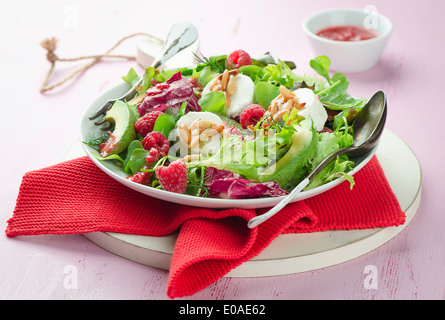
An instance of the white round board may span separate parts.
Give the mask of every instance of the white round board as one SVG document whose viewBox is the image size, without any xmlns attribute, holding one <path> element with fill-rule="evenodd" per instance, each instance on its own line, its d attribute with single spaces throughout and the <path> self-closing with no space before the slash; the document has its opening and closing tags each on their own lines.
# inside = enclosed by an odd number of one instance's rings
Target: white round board
<svg viewBox="0 0 445 320">
<path fill-rule="evenodd" d="M 332 231 L 301 234 L 284 234 L 279 236 L 264 250 L 260 254 L 229 272 L 226 276 L 233 277 L 253 277 L 289 274 L 308 271 L 335 265 L 355 258 L 375 249 L 393 238 L 409 224 L 416 213 L 421 200 L 421 168 L 415 155 L 406 143 L 394 133 L 389 130 L 385 129 L 376 153 L 378 159 L 406 217 L 406 222 L 402 226 L 373 229 L 342 231 Z M 151 237 L 135 235 L 99 232 L 84 234 L 84 236 L 101 247 L 121 257 L 149 266 L 166 270 L 169 269 L 177 234 L 173 234 L 165 237 Z M 79 142 L 67 153 L 66 160 L 86 155 Z"/>
</svg>

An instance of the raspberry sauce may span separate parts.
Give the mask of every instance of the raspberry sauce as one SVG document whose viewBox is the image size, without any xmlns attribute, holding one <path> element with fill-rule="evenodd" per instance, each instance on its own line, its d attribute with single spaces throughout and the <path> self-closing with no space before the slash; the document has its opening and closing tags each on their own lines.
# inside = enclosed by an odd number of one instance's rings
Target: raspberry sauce
<svg viewBox="0 0 445 320">
<path fill-rule="evenodd" d="M 325 28 L 317 32 L 317 35 L 324 38 L 337 41 L 359 41 L 371 39 L 377 37 L 378 35 L 377 33 L 371 30 L 362 27 L 356 26 L 333 26 Z"/>
</svg>

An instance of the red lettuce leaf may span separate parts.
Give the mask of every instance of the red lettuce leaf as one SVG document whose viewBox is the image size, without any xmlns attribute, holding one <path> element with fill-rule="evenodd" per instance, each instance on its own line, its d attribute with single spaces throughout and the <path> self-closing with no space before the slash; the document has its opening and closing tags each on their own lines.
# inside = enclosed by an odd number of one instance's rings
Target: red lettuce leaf
<svg viewBox="0 0 445 320">
<path fill-rule="evenodd" d="M 211 196 L 215 197 L 237 199 L 255 198 L 268 196 L 273 197 L 283 196 L 288 194 L 288 191 L 282 189 L 278 183 L 274 181 L 267 181 L 262 183 L 258 183 L 250 180 L 242 179 L 240 175 L 226 170 L 219 170 L 212 167 L 208 167 L 206 173 L 206 183 L 209 188 L 209 192 Z"/>
<path fill-rule="evenodd" d="M 188 100 L 188 104 L 185 111 L 200 111 L 201 109 L 198 103 L 198 100 L 195 95 L 193 89 L 193 85 L 188 78 L 183 78 L 179 71 L 174 74 L 164 83 L 160 83 L 149 88 L 146 92 L 146 96 L 143 101 L 139 104 L 138 109 L 139 114 L 142 115 L 152 111 L 160 105 L 165 105 L 172 106 L 173 113 L 179 112 L 179 107 L 184 101 Z"/>
</svg>

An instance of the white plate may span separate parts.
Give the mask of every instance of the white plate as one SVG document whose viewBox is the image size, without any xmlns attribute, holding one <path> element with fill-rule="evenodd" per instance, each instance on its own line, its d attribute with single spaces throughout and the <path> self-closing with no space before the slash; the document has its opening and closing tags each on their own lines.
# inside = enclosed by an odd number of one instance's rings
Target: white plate
<svg viewBox="0 0 445 320">
<path fill-rule="evenodd" d="M 394 133 L 385 128 L 379 148 L 376 155 L 382 167 L 386 177 L 406 216 L 406 220 L 403 225 L 396 227 L 356 230 L 341 230 L 309 233 L 283 234 L 279 236 L 257 256 L 239 266 L 226 275 L 230 277 L 258 277 L 288 274 L 303 272 L 331 266 L 351 260 L 375 249 L 398 235 L 414 218 L 421 201 L 421 182 L 422 178 L 420 165 L 415 155 L 406 143 Z M 101 247 L 117 255 L 142 264 L 162 269 L 169 270 L 177 237 L 177 233 L 162 237 L 154 237 L 106 232 L 95 232 L 84 234 L 84 236 Z M 64 160 L 72 159 L 83 155 L 80 145 L 76 144 L 72 151 Z"/>
<path fill-rule="evenodd" d="M 205 198 L 170 192 L 158 189 L 132 182 L 126 179 L 128 175 L 119 167 L 115 165 L 110 161 L 100 161 L 93 155 L 98 152 L 85 144 L 82 144 L 89 158 L 102 170 L 111 177 L 125 186 L 152 197 L 175 203 L 198 207 L 215 208 L 261 208 L 275 206 L 283 197 L 258 198 L 250 199 L 229 199 Z M 129 87 L 125 82 L 110 89 L 95 99 L 85 112 L 82 118 L 80 129 L 80 141 L 87 141 L 92 134 L 96 136 L 100 136 L 104 134 L 88 117 L 94 114 L 104 104 L 106 100 L 120 97 L 128 91 Z M 343 178 L 339 178 L 322 186 L 306 191 L 301 192 L 293 201 L 293 202 L 312 197 L 333 188 L 346 180 Z M 354 174 L 364 167 L 376 152 L 377 146 L 370 153 L 360 158 L 355 159 L 356 165 L 354 169 L 350 174 Z"/>
</svg>

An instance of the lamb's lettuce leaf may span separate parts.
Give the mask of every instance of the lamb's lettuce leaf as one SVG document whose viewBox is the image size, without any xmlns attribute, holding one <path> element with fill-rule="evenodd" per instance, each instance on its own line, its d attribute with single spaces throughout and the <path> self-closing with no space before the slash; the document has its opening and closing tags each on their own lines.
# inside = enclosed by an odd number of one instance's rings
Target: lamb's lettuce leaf
<svg viewBox="0 0 445 320">
<path fill-rule="evenodd" d="M 251 79 L 254 83 L 258 81 L 264 75 L 263 68 L 257 65 L 244 65 L 246 66 L 241 66 L 239 69 L 240 73 L 250 77 Z"/>
<path fill-rule="evenodd" d="M 202 111 L 217 113 L 225 115 L 227 112 L 226 99 L 224 93 L 220 91 L 215 91 L 207 94 L 203 96 L 198 100 L 198 104 L 200 105 Z"/>
<path fill-rule="evenodd" d="M 142 167 L 147 163 L 146 159 L 148 155 L 148 150 L 138 148 L 133 150 L 131 154 L 127 155 L 127 157 L 129 157 L 128 161 L 124 169 L 127 173 L 131 173 L 133 174 L 139 172 Z"/>
<path fill-rule="evenodd" d="M 175 116 L 171 114 L 162 114 L 158 116 L 158 117 L 153 128 L 153 131 L 157 131 L 162 133 L 165 137 L 168 137 L 170 132 L 174 127 L 176 123 L 175 118 Z"/>
<path fill-rule="evenodd" d="M 276 98 L 279 94 L 280 92 L 278 87 L 268 82 L 266 82 L 260 81 L 262 82 L 258 82 L 255 86 L 255 96 L 256 102 L 265 108 L 269 107 L 269 104 L 270 106 L 272 100 Z"/>
</svg>

